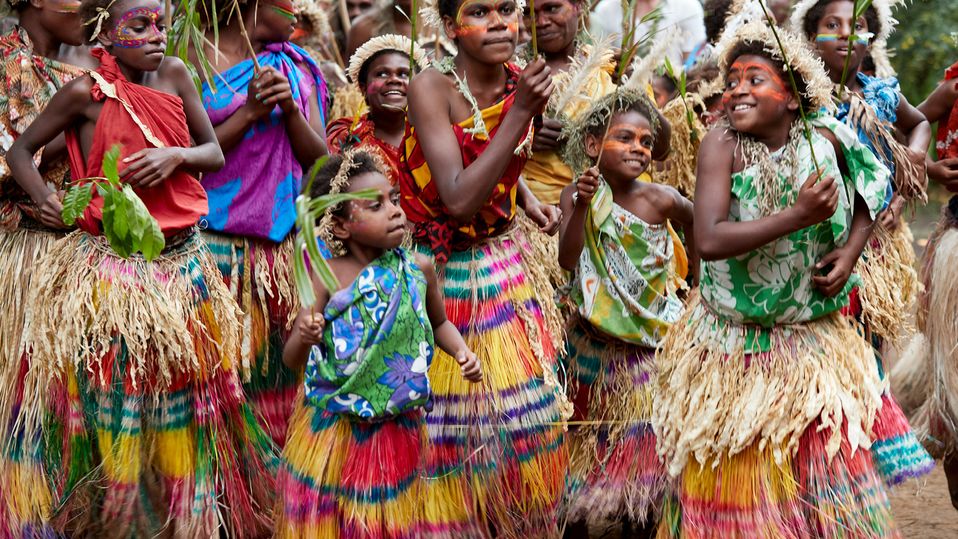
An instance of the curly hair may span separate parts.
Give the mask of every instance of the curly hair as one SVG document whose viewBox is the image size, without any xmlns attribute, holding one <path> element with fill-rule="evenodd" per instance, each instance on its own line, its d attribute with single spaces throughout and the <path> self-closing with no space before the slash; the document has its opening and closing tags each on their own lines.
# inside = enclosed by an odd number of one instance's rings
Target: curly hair
<svg viewBox="0 0 958 539">
<path fill-rule="evenodd" d="M 706 36 L 706 40 L 710 43 L 717 43 L 725 27 L 726 23 L 733 0 L 705 0 L 703 8 L 704 12 L 704 21 Z"/>
<path fill-rule="evenodd" d="M 805 34 L 810 37 L 817 34 L 818 25 L 824 15 L 828 5 L 839 0 L 821 0 L 806 13 L 802 24 L 802 28 Z M 883 32 L 882 22 L 874 5 L 869 5 L 864 14 L 864 16 L 869 32 L 873 32 L 877 35 Z"/>
<path fill-rule="evenodd" d="M 340 175 L 343 164 L 346 158 L 342 155 L 334 155 L 329 157 L 319 170 L 309 189 L 308 195 L 313 198 L 317 198 L 329 194 L 333 187 L 333 179 Z M 341 172 L 345 177 L 345 185 L 341 186 L 342 192 L 346 191 L 351 180 L 364 174 L 375 173 L 384 174 L 381 165 L 381 161 L 367 151 L 363 150 L 358 150 L 351 153 L 350 165 L 348 170 Z M 344 208 L 340 207 L 337 212 Z"/>
</svg>

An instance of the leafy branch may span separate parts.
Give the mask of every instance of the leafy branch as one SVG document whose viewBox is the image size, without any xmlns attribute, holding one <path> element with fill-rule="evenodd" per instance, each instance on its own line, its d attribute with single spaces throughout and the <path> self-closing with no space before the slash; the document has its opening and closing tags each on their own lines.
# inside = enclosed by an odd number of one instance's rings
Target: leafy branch
<svg viewBox="0 0 958 539">
<path fill-rule="evenodd" d="M 688 105 L 687 78 L 687 74 L 683 68 L 680 76 L 676 75 L 672 64 L 667 55 L 665 58 L 665 69 L 666 73 L 673 81 L 679 89 L 679 95 L 686 112 L 686 121 L 688 125 L 693 142 L 697 142 L 698 135 L 695 129 L 693 112 Z"/>
<path fill-rule="evenodd" d="M 309 196 L 312 186 L 319 171 L 328 159 L 328 156 L 317 160 L 311 168 L 308 181 L 303 193 L 299 195 L 295 203 L 297 232 L 294 241 L 294 261 L 293 268 L 294 280 L 303 307 L 312 308 L 316 302 L 316 297 L 312 282 L 311 275 L 316 277 L 331 294 L 337 291 L 340 286 L 328 263 L 320 252 L 317 239 L 319 235 L 315 225 L 323 216 L 327 209 L 350 200 L 366 199 L 371 200 L 376 198 L 380 193 L 374 189 L 368 189 L 353 193 L 330 194 L 314 198 Z"/>
<path fill-rule="evenodd" d="M 121 183 L 119 179 L 118 164 L 121 146 L 115 145 L 104 154 L 102 167 L 105 178 L 91 178 L 91 183 L 71 187 L 65 195 L 61 217 L 67 226 L 73 226 L 78 218 L 84 213 L 92 199 L 92 190 L 94 186 L 103 200 L 102 217 L 102 226 L 104 234 L 113 250 L 123 258 L 128 258 L 137 252 L 141 252 L 147 261 L 152 261 L 161 253 L 165 246 L 165 238 L 156 220 L 130 185 Z"/>
</svg>

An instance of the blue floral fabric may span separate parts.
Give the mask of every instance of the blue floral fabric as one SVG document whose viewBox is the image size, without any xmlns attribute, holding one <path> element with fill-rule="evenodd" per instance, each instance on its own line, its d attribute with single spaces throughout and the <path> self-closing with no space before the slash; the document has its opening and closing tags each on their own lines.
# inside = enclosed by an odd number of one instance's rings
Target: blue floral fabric
<svg viewBox="0 0 958 539">
<path fill-rule="evenodd" d="M 351 285 L 333 294 L 324 312 L 326 323 L 322 345 L 313 345 L 305 372 L 306 398 L 311 404 L 332 413 L 351 415 L 366 419 L 373 419 L 392 416 L 427 405 L 430 394 L 427 372 L 432 360 L 434 337 L 425 306 L 425 277 L 408 252 L 401 248 L 387 252 L 363 269 Z"/>
</svg>

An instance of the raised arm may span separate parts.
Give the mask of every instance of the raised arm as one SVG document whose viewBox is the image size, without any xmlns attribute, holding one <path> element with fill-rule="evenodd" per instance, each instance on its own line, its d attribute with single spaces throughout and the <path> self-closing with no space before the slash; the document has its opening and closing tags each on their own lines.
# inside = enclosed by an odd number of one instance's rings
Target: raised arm
<svg viewBox="0 0 958 539">
<path fill-rule="evenodd" d="M 90 92 L 94 83 L 89 76 L 84 76 L 70 82 L 54 95 L 47 107 L 7 151 L 6 158 L 13 177 L 40 209 L 40 220 L 44 225 L 54 228 L 64 228 L 60 214 L 62 207 L 59 197 L 44 181 L 34 162 L 33 156 L 48 143 L 63 133 L 72 125 L 85 119 L 88 109 L 92 103 Z"/>
<path fill-rule="evenodd" d="M 583 173 L 574 184 L 563 189 L 560 199 L 560 207 L 562 211 L 562 220 L 559 233 L 559 251 L 558 255 L 560 267 L 568 271 L 574 271 L 578 263 L 584 244 L 584 229 L 587 211 L 593 196 L 599 185 L 599 174 L 597 168 L 593 167 Z M 579 195 L 574 198 L 573 194 Z"/>
<path fill-rule="evenodd" d="M 447 95 L 448 79 L 435 70 L 426 70 L 411 81 L 408 93 L 408 119 L 413 126 L 436 185 L 442 202 L 452 216 L 462 222 L 471 219 L 489 197 L 513 157 L 513 153 L 523 137 L 532 118 L 541 111 L 552 92 L 552 81 L 544 61 L 540 59 L 529 64 L 520 76 L 518 93 L 514 103 L 486 150 L 468 167 L 463 167 L 460 148 L 454 133 L 448 102 L 438 97 Z"/>
<path fill-rule="evenodd" d="M 703 260 L 720 260 L 740 255 L 756 249 L 774 240 L 828 218 L 837 208 L 838 190 L 834 179 L 829 177 L 819 180 L 815 174 L 806 179 L 795 205 L 769 216 L 750 221 L 734 222 L 728 220 L 731 197 L 731 177 L 735 151 L 735 141 L 722 129 L 713 129 L 704 139 L 699 150 L 694 215 L 694 234 L 697 251 Z"/>
<path fill-rule="evenodd" d="M 923 156 L 927 153 L 932 134 L 930 123 L 919 109 L 910 104 L 904 96 L 901 97 L 897 111 L 897 119 L 895 125 L 901 134 L 906 138 L 908 147 L 919 155 Z"/>
<path fill-rule="evenodd" d="M 926 118 L 931 123 L 937 123 L 945 119 L 952 109 L 958 97 L 958 79 L 952 79 L 941 82 L 937 87 L 917 108 Z"/>
</svg>

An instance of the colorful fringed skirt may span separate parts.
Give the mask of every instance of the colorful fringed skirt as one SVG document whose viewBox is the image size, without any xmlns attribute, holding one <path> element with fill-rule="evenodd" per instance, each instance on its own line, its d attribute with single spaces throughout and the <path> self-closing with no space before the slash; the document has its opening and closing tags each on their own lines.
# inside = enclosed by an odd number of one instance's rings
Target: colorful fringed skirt
<svg viewBox="0 0 958 539">
<path fill-rule="evenodd" d="M 296 294 L 292 274 L 292 258 L 293 244 L 291 238 L 279 244 L 268 241 L 204 232 L 203 237 L 209 247 L 221 275 L 242 312 L 240 319 L 242 327 L 240 354 L 237 363 L 243 382 L 243 389 L 259 420 L 278 446 L 282 447 L 285 442 L 288 420 L 291 415 L 297 390 L 297 377 L 282 361 L 283 347 L 296 312 Z"/>
<path fill-rule="evenodd" d="M 20 419 L 21 414 L 40 414 L 35 402 L 23 402 L 23 384 L 29 362 L 21 347 L 28 295 L 32 287 L 35 264 L 63 234 L 34 227 L 0 233 L 0 342 L 0 537 L 21 537 L 44 536 L 44 523 L 49 521 L 53 496 L 39 451 L 40 439 L 24 440 Z"/>
<path fill-rule="evenodd" d="M 721 538 L 898 537 L 886 491 L 873 462 L 869 434 L 881 403 L 881 381 L 873 351 L 848 318 L 837 312 L 807 323 L 762 328 L 718 318 L 695 293 L 683 317 L 672 327 L 656 357 L 659 372 L 653 420 L 659 451 L 671 475 L 677 478 L 677 486 L 667 501 L 658 537 Z"/>
<path fill-rule="evenodd" d="M 568 462 L 562 422 L 571 411 L 558 381 L 556 357 L 562 330 L 550 283 L 538 261 L 529 256 L 533 251 L 520 226 L 514 225 L 508 232 L 475 245 L 470 250 L 453 252 L 440 272 L 448 319 L 458 328 L 483 365 L 483 383 L 471 384 L 463 378 L 455 359 L 437 350 L 429 373 L 433 395 L 433 408 L 427 416 L 430 443 L 427 451 L 426 516 L 429 535 L 451 537 L 484 536 L 491 532 L 501 537 L 539 537 L 557 534 L 557 510 L 564 489 Z"/>
<path fill-rule="evenodd" d="M 76 232 L 57 242 L 38 263 L 27 314 L 25 344 L 31 351 L 24 401 L 38 403 L 40 414 L 24 414 L 24 439 L 36 439 L 42 432 L 44 462 L 58 493 L 55 521 L 58 530 L 74 536 L 148 537 L 168 535 L 179 537 L 210 537 L 222 532 L 238 537 L 260 537 L 270 533 L 275 496 L 273 475 L 279 459 L 271 440 L 258 424 L 243 395 L 234 360 L 240 347 L 238 310 L 199 235 L 192 231 L 168 240 L 168 248 L 152 263 L 137 256 L 122 260 L 111 251 L 104 238 Z"/>
<path fill-rule="evenodd" d="M 879 373 L 884 383 L 881 406 L 872 429 L 872 451 L 876 466 L 885 483 L 890 486 L 898 485 L 908 479 L 921 477 L 934 470 L 934 461 L 915 436 L 888 383 L 883 358 L 883 345 L 887 343 L 896 346 L 910 337 L 913 330 L 910 313 L 918 298 L 919 285 L 911 232 L 906 222 L 902 221 L 893 232 L 880 227 L 857 266 L 857 271 L 862 277 L 862 286 L 852 290 L 849 306 L 842 312 L 852 317 L 860 324 L 860 331 L 872 345 L 878 364 Z"/>
<path fill-rule="evenodd" d="M 420 409 L 391 418 L 372 421 L 327 412 L 316 407 L 300 394 L 290 423 L 289 436 L 283 455 L 284 459 L 278 479 L 278 486 L 282 499 L 277 512 L 276 538 L 329 539 L 402 539 L 419 537 L 423 526 L 424 509 L 422 497 L 423 449 L 426 438 L 425 423 Z"/>
<path fill-rule="evenodd" d="M 654 374 L 654 349 L 629 344 L 604 335 L 579 319 L 570 324 L 567 361 L 573 389 L 575 411 L 569 430 L 570 478 L 567 494 L 567 520 L 597 525 L 626 519 L 646 525 L 660 504 L 666 481 L 665 470 L 656 453 L 655 436 L 651 427 Z"/>
</svg>

